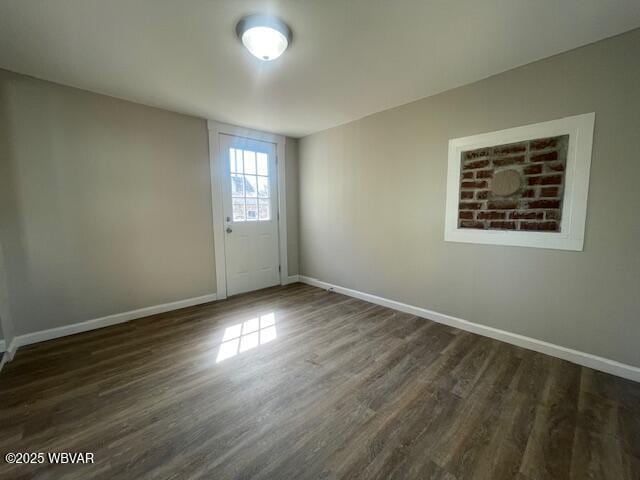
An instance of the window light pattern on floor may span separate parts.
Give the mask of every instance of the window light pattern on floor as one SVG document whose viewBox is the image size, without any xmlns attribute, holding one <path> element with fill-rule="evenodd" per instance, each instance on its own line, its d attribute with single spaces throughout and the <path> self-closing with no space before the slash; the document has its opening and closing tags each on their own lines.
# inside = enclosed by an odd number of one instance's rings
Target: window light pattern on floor
<svg viewBox="0 0 640 480">
<path fill-rule="evenodd" d="M 277 338 L 275 322 L 275 314 L 272 312 L 226 328 L 222 340 L 215 363 L 217 363 L 235 356 L 239 353 L 247 351 L 260 345 L 268 343 Z"/>
</svg>

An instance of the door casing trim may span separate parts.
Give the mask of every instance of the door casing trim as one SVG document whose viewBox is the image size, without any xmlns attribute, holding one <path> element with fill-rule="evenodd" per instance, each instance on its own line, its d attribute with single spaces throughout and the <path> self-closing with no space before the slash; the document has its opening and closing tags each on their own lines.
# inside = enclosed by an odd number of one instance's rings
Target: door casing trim
<svg viewBox="0 0 640 480">
<path fill-rule="evenodd" d="M 277 201 L 278 209 L 278 226 L 279 258 L 280 270 L 279 275 L 280 285 L 288 284 L 287 220 L 286 203 L 286 180 L 285 175 L 286 169 L 285 146 L 286 140 L 285 136 L 264 132 L 222 123 L 212 120 L 208 120 L 210 177 L 211 187 L 212 213 L 212 224 L 213 232 L 217 299 L 227 298 L 226 274 L 226 256 L 224 236 L 223 182 L 224 176 L 219 138 L 221 134 L 247 138 L 254 140 L 272 143 L 276 145 L 276 156 L 278 195 Z"/>
</svg>

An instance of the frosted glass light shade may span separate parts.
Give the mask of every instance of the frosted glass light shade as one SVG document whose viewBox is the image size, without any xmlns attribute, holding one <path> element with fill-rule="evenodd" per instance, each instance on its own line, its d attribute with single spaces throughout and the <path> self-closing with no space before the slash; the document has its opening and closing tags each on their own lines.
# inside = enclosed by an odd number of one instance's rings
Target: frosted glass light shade
<svg viewBox="0 0 640 480">
<path fill-rule="evenodd" d="M 278 31 L 269 27 L 253 27 L 246 31 L 242 36 L 242 42 L 247 49 L 256 57 L 265 61 L 271 61 L 281 56 L 288 46 L 288 42 L 285 36 Z"/>
<path fill-rule="evenodd" d="M 287 48 L 291 39 L 291 33 L 287 25 L 276 18 L 272 17 L 254 15 L 246 17 L 239 22 L 236 28 L 237 33 L 243 44 L 251 54 L 263 61 L 271 61 L 277 59 Z"/>
</svg>

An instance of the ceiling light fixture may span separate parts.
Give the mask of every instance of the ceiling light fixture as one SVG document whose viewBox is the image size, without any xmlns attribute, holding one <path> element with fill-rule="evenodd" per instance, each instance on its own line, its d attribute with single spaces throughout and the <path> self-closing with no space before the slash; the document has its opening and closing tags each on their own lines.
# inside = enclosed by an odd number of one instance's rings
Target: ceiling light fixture
<svg viewBox="0 0 640 480">
<path fill-rule="evenodd" d="M 236 32 L 243 44 L 249 51 L 253 55 L 263 61 L 271 61 L 277 59 L 286 49 L 290 43 L 292 36 L 290 28 L 283 22 L 275 17 L 260 15 L 252 15 L 244 18 L 236 25 Z"/>
</svg>

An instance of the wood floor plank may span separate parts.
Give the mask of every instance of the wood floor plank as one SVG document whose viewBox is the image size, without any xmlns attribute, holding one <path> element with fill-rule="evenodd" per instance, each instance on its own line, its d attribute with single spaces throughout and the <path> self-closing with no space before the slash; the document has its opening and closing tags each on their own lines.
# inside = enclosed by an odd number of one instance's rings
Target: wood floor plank
<svg viewBox="0 0 640 480">
<path fill-rule="evenodd" d="M 96 463 L 85 465 L 12 465 L 0 462 L 0 478 L 125 479 L 275 479 L 430 479 L 439 480 L 640 479 L 640 388 L 639 384 L 353 298 L 300 284 L 263 290 L 26 347 L 0 373 L 0 451 L 5 452 L 94 452 Z M 233 333 L 256 323 L 258 331 L 235 337 Z M 219 355 L 226 342 L 233 342 L 230 356 L 222 360 Z"/>
</svg>

